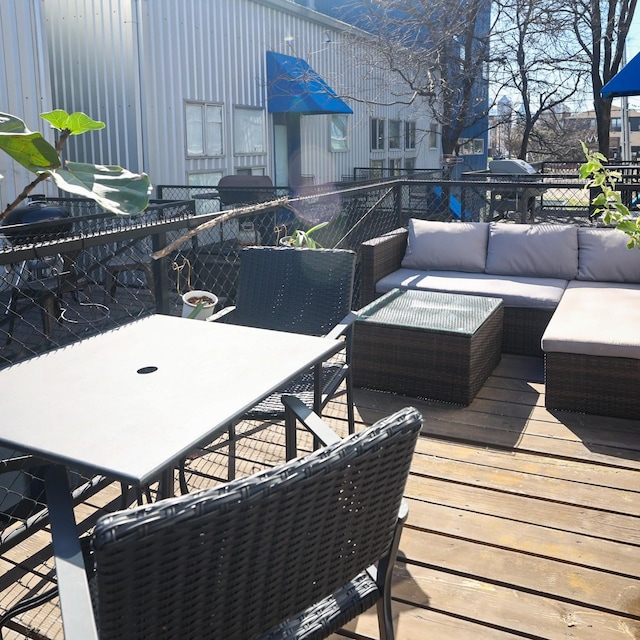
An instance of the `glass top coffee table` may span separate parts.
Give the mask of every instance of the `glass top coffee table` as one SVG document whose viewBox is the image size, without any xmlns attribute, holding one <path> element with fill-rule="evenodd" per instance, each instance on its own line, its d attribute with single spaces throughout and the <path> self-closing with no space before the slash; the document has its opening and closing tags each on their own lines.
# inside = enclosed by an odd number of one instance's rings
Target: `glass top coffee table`
<svg viewBox="0 0 640 640">
<path fill-rule="evenodd" d="M 470 403 L 501 359 L 503 304 L 501 299 L 438 292 L 394 289 L 360 310 L 354 326 L 354 340 L 352 356 L 353 382 L 355 386 L 389 391 L 415 397 L 425 398 L 466 405 Z"/>
</svg>

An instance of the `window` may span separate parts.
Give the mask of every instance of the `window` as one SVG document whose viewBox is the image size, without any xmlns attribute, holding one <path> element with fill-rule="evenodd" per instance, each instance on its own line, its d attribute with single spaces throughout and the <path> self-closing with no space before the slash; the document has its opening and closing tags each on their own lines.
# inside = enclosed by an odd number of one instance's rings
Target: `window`
<svg viewBox="0 0 640 640">
<path fill-rule="evenodd" d="M 415 165 L 416 161 L 415 158 L 406 158 L 405 161 L 405 169 L 407 174 L 410 175 L 415 172 Z"/>
<path fill-rule="evenodd" d="M 480 155 L 484 154 L 484 139 L 470 139 L 464 138 L 460 140 L 460 155 Z"/>
<path fill-rule="evenodd" d="M 234 111 L 234 154 L 261 154 L 265 153 L 264 133 L 264 115 L 262 110 L 249 108 L 236 107 Z"/>
<path fill-rule="evenodd" d="M 383 160 L 372 160 L 370 164 L 370 168 L 372 169 L 371 176 L 373 178 L 381 178 L 383 173 Z"/>
<path fill-rule="evenodd" d="M 372 118 L 371 121 L 371 150 L 385 150 L 385 133 L 384 120 L 380 119 Z"/>
<path fill-rule="evenodd" d="M 186 120 L 186 134 L 187 156 L 220 156 L 224 154 L 223 143 L 223 112 L 222 105 L 187 103 L 185 108 Z"/>
<path fill-rule="evenodd" d="M 211 171 L 207 172 L 190 173 L 188 176 L 188 185 L 193 186 L 200 186 L 212 188 L 216 187 L 220 179 L 223 175 L 223 171 Z M 215 199 L 195 199 L 195 210 L 197 214 L 203 214 L 219 211 L 219 202 Z M 206 193 L 209 189 L 197 190 L 197 193 Z M 192 190 L 191 195 L 192 197 L 196 192 Z"/>
<path fill-rule="evenodd" d="M 389 149 L 400 149 L 402 140 L 401 137 L 401 121 L 397 120 L 389 120 Z"/>
<path fill-rule="evenodd" d="M 438 148 L 438 134 L 437 130 L 433 129 L 429 131 L 429 147 L 430 149 L 434 149 Z"/>
<path fill-rule="evenodd" d="M 330 150 L 336 152 L 348 150 L 348 140 L 347 136 L 348 132 L 348 120 L 346 115 L 338 114 L 331 115 L 330 136 Z"/>
<path fill-rule="evenodd" d="M 412 121 L 406 121 L 405 124 L 405 130 L 404 134 L 405 138 L 405 149 L 416 149 L 416 123 Z"/>
<path fill-rule="evenodd" d="M 401 174 L 402 166 L 402 158 L 391 158 L 388 163 L 389 169 L 389 176 L 398 176 Z"/>
</svg>

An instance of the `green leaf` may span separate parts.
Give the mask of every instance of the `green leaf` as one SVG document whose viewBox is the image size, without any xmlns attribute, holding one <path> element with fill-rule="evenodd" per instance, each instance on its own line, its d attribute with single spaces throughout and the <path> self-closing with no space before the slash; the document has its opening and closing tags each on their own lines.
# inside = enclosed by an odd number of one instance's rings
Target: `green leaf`
<svg viewBox="0 0 640 640">
<path fill-rule="evenodd" d="M 57 186 L 65 191 L 93 199 L 106 210 L 119 215 L 134 215 L 146 209 L 152 189 L 149 177 L 145 174 L 135 174 L 121 167 L 112 165 L 108 166 L 72 162 L 68 162 L 65 168 L 49 172 Z"/>
<path fill-rule="evenodd" d="M 55 110 L 50 112 L 42 113 L 41 117 L 55 128 L 62 131 L 69 130 L 72 135 L 78 135 L 88 131 L 97 130 L 105 128 L 105 123 L 100 121 L 96 121 L 91 118 L 82 112 L 76 112 L 69 114 L 63 110 Z"/>
<path fill-rule="evenodd" d="M 57 168 L 61 166 L 61 161 L 54 147 L 44 139 L 39 132 L 31 132 L 22 120 L 10 114 L 0 113 L 0 149 L 4 151 L 14 160 L 34 173 Z"/>
</svg>

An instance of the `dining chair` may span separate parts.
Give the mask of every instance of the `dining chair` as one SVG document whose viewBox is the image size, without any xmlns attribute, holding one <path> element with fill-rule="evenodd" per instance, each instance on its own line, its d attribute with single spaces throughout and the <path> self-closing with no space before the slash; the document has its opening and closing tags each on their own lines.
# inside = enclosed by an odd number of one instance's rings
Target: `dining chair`
<svg viewBox="0 0 640 640">
<path fill-rule="evenodd" d="M 96 615 L 100 640 L 131 638 L 258 640 L 325 638 L 376 604 L 381 640 L 393 640 L 391 578 L 407 508 L 403 495 L 422 419 L 415 409 L 408 407 L 343 440 L 296 398 L 286 398 L 289 423 L 299 421 L 327 445 L 303 457 L 296 458 L 271 469 L 216 487 L 102 517 L 96 524 L 91 540 Z"/>
<path fill-rule="evenodd" d="M 257 425 L 242 431 L 242 436 L 248 436 L 284 418 L 284 407 L 281 400 L 283 394 L 295 395 L 320 414 L 344 382 L 349 434 L 355 431 L 355 422 L 350 371 L 351 353 L 351 327 L 355 316 L 352 312 L 352 305 L 356 255 L 353 251 L 337 249 L 307 249 L 253 246 L 242 249 L 237 285 L 236 305 L 224 308 L 208 320 L 267 329 L 344 339 L 345 348 L 340 357 L 323 364 L 321 371 L 321 396 L 315 404 L 315 376 L 313 370 L 306 371 L 248 411 L 242 420 L 259 421 Z M 229 456 L 228 479 L 235 478 L 235 463 L 236 423 L 229 425 Z M 180 465 L 180 485 L 183 493 L 188 491 L 184 465 Z M 196 461 L 198 453 L 191 459 Z"/>
</svg>

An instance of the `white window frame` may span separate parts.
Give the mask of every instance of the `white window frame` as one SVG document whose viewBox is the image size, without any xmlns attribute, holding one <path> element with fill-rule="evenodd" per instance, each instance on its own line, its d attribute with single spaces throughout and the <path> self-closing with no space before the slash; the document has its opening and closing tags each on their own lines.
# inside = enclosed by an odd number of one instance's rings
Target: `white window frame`
<svg viewBox="0 0 640 640">
<path fill-rule="evenodd" d="M 381 118 L 374 118 L 372 117 L 370 121 L 370 143 L 372 151 L 381 151 L 385 150 L 385 120 Z"/>
<path fill-rule="evenodd" d="M 332 114 L 330 120 L 330 151 L 337 153 L 349 151 L 349 120 L 347 114 Z"/>
<path fill-rule="evenodd" d="M 388 145 L 390 150 L 401 150 L 403 147 L 403 133 L 402 120 L 390 119 L 388 122 Z M 392 132 L 392 128 L 396 129 L 396 132 Z"/>
<path fill-rule="evenodd" d="M 234 155 L 238 156 L 257 155 L 264 155 L 266 152 L 265 137 L 265 123 L 264 110 L 260 108 L 241 106 L 235 106 L 233 123 L 234 131 Z"/>
<path fill-rule="evenodd" d="M 404 142 L 406 150 L 412 150 L 416 149 L 416 121 L 405 121 L 404 126 Z"/>
<path fill-rule="evenodd" d="M 186 154 L 187 158 L 202 157 L 224 157 L 224 114 L 223 105 L 218 103 L 207 103 L 187 101 L 185 105 L 185 132 Z M 216 115 L 220 117 L 217 119 L 210 118 Z"/>
<path fill-rule="evenodd" d="M 436 129 L 430 129 L 428 133 L 429 143 L 429 148 L 432 149 L 437 149 L 438 147 L 438 130 Z"/>
<path fill-rule="evenodd" d="M 484 155 L 485 152 L 484 147 L 484 139 L 480 138 L 461 138 L 459 148 L 459 155 Z"/>
</svg>

